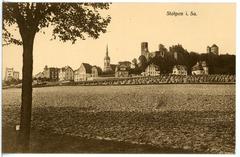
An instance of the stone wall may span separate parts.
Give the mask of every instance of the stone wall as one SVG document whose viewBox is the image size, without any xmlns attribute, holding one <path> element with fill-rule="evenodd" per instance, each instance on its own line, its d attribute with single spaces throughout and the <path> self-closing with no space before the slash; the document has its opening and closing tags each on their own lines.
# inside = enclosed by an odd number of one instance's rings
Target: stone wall
<svg viewBox="0 0 240 157">
<path fill-rule="evenodd" d="M 200 83 L 206 84 L 207 83 L 235 83 L 235 75 L 195 75 L 197 76 L 191 75 L 186 76 L 168 75 L 161 75 L 159 76 L 137 77 L 119 78 L 115 78 L 103 80 L 88 81 L 69 83 L 71 84 L 64 84 L 67 85 L 135 85 L 154 84 L 162 84 L 185 83 L 193 84 Z"/>
</svg>

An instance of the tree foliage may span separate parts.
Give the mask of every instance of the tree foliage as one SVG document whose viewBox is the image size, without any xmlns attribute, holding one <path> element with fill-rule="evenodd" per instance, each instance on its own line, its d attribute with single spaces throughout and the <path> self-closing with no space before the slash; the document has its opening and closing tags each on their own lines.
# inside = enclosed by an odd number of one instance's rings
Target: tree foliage
<svg viewBox="0 0 240 157">
<path fill-rule="evenodd" d="M 148 64 L 148 62 L 145 56 L 144 55 L 140 55 L 142 56 L 139 56 L 138 61 L 139 59 L 138 68 L 139 68 L 141 72 L 145 71 L 146 68 Z"/>
<path fill-rule="evenodd" d="M 53 30 L 52 34 L 54 39 L 58 38 L 62 41 L 70 40 L 73 44 L 77 39 L 86 39 L 86 37 L 98 38 L 101 33 L 105 33 L 108 25 L 111 19 L 110 16 L 102 17 L 99 10 L 109 9 L 109 3 L 3 3 L 3 33 L 4 45 L 12 44 L 11 43 L 20 45 L 23 44 L 22 39 L 15 39 L 11 33 L 6 28 L 17 23 L 21 36 L 23 36 L 25 31 L 35 33 L 39 32 L 42 28 L 46 27 L 53 26 Z"/>
</svg>

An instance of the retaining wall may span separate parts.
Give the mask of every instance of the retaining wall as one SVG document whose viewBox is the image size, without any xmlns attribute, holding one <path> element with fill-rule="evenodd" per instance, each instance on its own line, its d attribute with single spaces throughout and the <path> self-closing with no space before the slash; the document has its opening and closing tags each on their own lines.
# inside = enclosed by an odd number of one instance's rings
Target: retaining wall
<svg viewBox="0 0 240 157">
<path fill-rule="evenodd" d="M 208 84 L 235 83 L 235 75 L 190 75 L 186 76 L 172 75 L 161 75 L 159 76 L 137 77 L 119 78 L 115 78 L 103 80 L 84 81 L 80 82 L 76 82 L 65 84 L 66 85 L 135 85 L 154 84 L 184 84 L 182 83 L 195 84 L 201 83 L 204 84 Z"/>
</svg>

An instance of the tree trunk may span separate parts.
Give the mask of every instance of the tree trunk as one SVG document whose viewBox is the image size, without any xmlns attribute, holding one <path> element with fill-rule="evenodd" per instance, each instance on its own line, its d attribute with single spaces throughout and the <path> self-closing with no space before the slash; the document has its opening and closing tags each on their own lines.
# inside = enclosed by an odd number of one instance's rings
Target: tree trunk
<svg viewBox="0 0 240 157">
<path fill-rule="evenodd" d="M 20 125 L 19 144 L 19 151 L 23 153 L 29 152 L 30 144 L 30 131 L 31 125 L 32 95 L 32 81 L 33 61 L 33 45 L 34 41 L 35 33 L 30 31 L 25 31 L 21 33 L 23 44 L 23 58 L 22 77 L 22 95 L 21 114 Z"/>
</svg>

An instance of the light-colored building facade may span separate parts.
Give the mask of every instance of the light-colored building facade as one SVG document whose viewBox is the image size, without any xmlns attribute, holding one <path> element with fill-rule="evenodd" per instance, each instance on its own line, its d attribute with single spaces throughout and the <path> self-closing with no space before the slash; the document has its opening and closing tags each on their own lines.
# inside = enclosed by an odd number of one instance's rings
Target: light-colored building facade
<svg viewBox="0 0 240 157">
<path fill-rule="evenodd" d="M 100 76 L 98 75 L 101 75 L 102 71 L 100 67 L 96 66 L 92 66 L 91 73 L 92 71 L 92 78 L 94 79 Z"/>
<path fill-rule="evenodd" d="M 176 65 L 173 67 L 173 71 L 172 74 L 175 75 L 187 75 L 187 67 L 183 65 Z"/>
<path fill-rule="evenodd" d="M 128 77 L 129 75 L 129 70 L 127 66 L 125 65 L 117 65 L 115 72 L 115 77 Z"/>
<path fill-rule="evenodd" d="M 82 63 L 78 69 L 74 71 L 74 82 L 85 81 L 91 79 L 92 75 L 92 66 L 90 64 L 86 63 Z"/>
<path fill-rule="evenodd" d="M 205 75 L 208 75 L 209 73 L 209 69 L 206 63 L 206 61 L 202 61 L 202 65 Z"/>
<path fill-rule="evenodd" d="M 19 80 L 19 72 L 15 71 L 14 72 L 14 68 L 6 68 L 5 75 L 5 76 L 4 80 L 7 81 L 15 79 L 13 80 Z"/>
<path fill-rule="evenodd" d="M 73 70 L 70 66 L 66 66 L 62 68 L 59 70 L 59 81 L 70 81 L 74 80 L 74 74 Z"/>
<path fill-rule="evenodd" d="M 145 75 L 148 76 L 159 76 L 160 74 L 160 69 L 157 65 L 151 64 L 150 65 L 149 64 L 145 70 Z"/>
<path fill-rule="evenodd" d="M 13 77 L 15 80 L 19 80 L 19 72 L 15 71 L 13 73 Z"/>
</svg>

